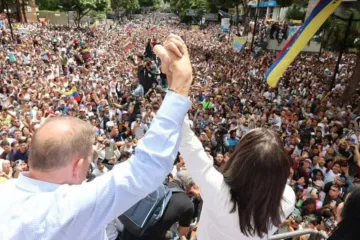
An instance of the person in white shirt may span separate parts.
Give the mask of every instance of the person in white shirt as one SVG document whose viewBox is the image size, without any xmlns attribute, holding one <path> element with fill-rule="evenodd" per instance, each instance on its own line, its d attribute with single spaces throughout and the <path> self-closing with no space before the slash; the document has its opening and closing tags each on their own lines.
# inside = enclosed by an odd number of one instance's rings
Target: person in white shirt
<svg viewBox="0 0 360 240">
<path fill-rule="evenodd" d="M 325 177 L 324 182 L 326 184 L 330 182 L 333 182 L 336 176 L 340 176 L 341 172 L 341 166 L 339 162 L 334 162 L 332 168 L 328 171 L 325 173 Z"/>
<path fill-rule="evenodd" d="M 88 170 L 94 154 L 93 147 L 95 137 L 93 127 L 89 124 L 77 118 L 67 117 L 52 118 L 47 121 L 32 136 L 29 158 L 29 172 L 20 174 L 18 179 L 1 184 L 0 189 L 1 194 L 0 203 L 0 239 L 12 240 L 29 239 L 41 239 L 66 240 L 71 239 L 108 240 L 105 230 L 107 225 L 137 202 L 155 190 L 164 180 L 172 168 L 174 159 L 178 151 L 181 130 L 185 114 L 190 110 L 191 102 L 187 99 L 192 81 L 192 69 L 189 56 L 185 45 L 180 37 L 170 36 L 163 46 L 157 45 L 154 50 L 160 58 L 164 68 L 172 69 L 168 72 L 169 86 L 173 91 L 168 92 L 146 136 L 141 140 L 136 149 L 136 153 L 127 161 L 115 166 L 111 171 L 85 184 L 82 184 L 88 173 Z M 166 52 L 176 47 L 180 48 L 182 53 L 170 54 Z M 18 206 L 11 212 L 12 206 Z"/>
<path fill-rule="evenodd" d="M 101 176 L 105 174 L 110 170 L 104 166 L 101 161 L 102 160 L 98 160 L 97 163 L 97 165 L 93 172 L 93 174 L 97 177 Z"/>
<path fill-rule="evenodd" d="M 220 172 L 215 169 L 212 162 L 205 152 L 201 143 L 190 128 L 186 121 L 183 126 L 182 140 L 180 146 L 180 152 L 184 158 L 187 169 L 194 181 L 199 187 L 203 205 L 197 233 L 198 240 L 225 240 L 266 239 L 274 233 L 280 225 L 294 210 L 295 200 L 295 195 L 292 189 L 286 184 L 290 171 L 291 164 L 285 153 L 281 139 L 271 130 L 257 128 L 248 132 L 237 146 L 231 158 L 225 163 Z"/>
</svg>

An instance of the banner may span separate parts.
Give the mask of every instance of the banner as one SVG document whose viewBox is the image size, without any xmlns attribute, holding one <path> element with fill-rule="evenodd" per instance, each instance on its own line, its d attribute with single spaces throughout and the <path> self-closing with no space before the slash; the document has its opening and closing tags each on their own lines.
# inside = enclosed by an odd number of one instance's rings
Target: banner
<svg viewBox="0 0 360 240">
<path fill-rule="evenodd" d="M 302 20 L 298 20 L 290 19 L 290 22 L 297 24 L 301 24 L 304 22 Z"/>
<path fill-rule="evenodd" d="M 221 21 L 221 28 L 224 33 L 229 33 L 230 29 L 230 18 L 222 18 Z"/>
<path fill-rule="evenodd" d="M 247 37 L 239 37 L 235 35 L 233 37 L 233 47 L 236 52 L 241 52 L 241 51 L 246 43 L 247 41 Z"/>
<path fill-rule="evenodd" d="M 289 40 L 278 55 L 276 60 L 267 72 L 266 75 L 267 82 L 270 87 L 275 87 L 283 73 L 284 73 L 289 65 L 293 62 L 296 57 L 308 43 L 313 36 L 331 14 L 335 11 L 337 7 L 341 4 L 342 0 L 320 0 L 303 25 L 299 29 L 293 37 L 289 39 Z"/>
</svg>

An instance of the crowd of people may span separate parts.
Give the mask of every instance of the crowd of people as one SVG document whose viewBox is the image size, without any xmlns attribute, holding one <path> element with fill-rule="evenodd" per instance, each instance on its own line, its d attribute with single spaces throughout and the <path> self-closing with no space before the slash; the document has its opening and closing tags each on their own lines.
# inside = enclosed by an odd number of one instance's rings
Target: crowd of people
<svg viewBox="0 0 360 240">
<path fill-rule="evenodd" d="M 329 236 L 340 220 L 341 210 L 348 194 L 360 183 L 360 157 L 359 150 L 360 132 L 358 95 L 348 105 L 341 105 L 339 99 L 354 68 L 355 60 L 352 55 L 345 55 L 342 60 L 334 89 L 329 88 L 337 55 L 328 51 L 321 56 L 302 53 L 288 69 L 275 89 L 270 88 L 263 77 L 276 57 L 276 53 L 260 49 L 255 55 L 247 46 L 240 54 L 235 52 L 230 41 L 220 41 L 218 34 L 220 30 L 220 25 L 210 25 L 203 29 L 183 29 L 178 23 L 161 21 L 162 17 L 152 16 L 110 25 L 99 25 L 84 29 L 43 24 L 27 24 L 22 26 L 30 31 L 25 34 L 15 33 L 15 40 L 11 39 L 9 31 L 4 28 L 1 35 L 2 45 L 0 52 L 0 102 L 1 106 L 0 121 L 0 183 L 4 184 L 29 169 L 27 164 L 32 137 L 36 130 L 49 119 L 64 116 L 77 117 L 92 124 L 96 138 L 94 146 L 96 157 L 92 163 L 87 176 L 87 182 L 103 175 L 135 154 L 138 142 L 144 137 L 166 94 L 168 85 L 166 75 L 161 72 L 160 63 L 153 52 L 153 47 L 163 41 L 169 33 L 181 34 L 188 46 L 192 62 L 194 79 L 190 95 L 192 106 L 188 114 L 191 127 L 201 142 L 217 169 L 222 169 L 241 140 L 250 130 L 261 127 L 270 129 L 279 134 L 283 142 L 285 151 L 293 163 L 287 183 L 296 193 L 296 209 L 277 232 L 281 233 L 307 228 L 317 229 Z M 172 239 L 196 239 L 197 221 L 201 214 L 201 192 L 186 170 L 185 160 L 179 155 L 169 176 L 170 184 L 183 188 L 184 192 L 175 194 L 161 222 L 144 238 L 129 237 L 118 218 L 108 225 L 107 232 L 109 239 L 120 239 L 123 230 L 123 239 Z"/>
</svg>

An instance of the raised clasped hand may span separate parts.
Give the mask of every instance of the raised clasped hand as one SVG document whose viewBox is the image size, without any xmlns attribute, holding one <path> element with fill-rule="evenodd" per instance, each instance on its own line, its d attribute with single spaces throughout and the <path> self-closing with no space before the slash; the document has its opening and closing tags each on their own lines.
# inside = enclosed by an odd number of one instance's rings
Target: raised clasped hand
<svg viewBox="0 0 360 240">
<path fill-rule="evenodd" d="M 171 34 L 167 38 L 163 45 L 155 45 L 154 50 L 155 54 L 160 58 L 161 62 L 161 71 L 168 76 L 167 77 L 169 84 L 169 89 L 170 89 L 186 97 L 187 97 L 190 89 L 193 77 L 192 74 L 192 68 L 188 51 L 186 45 L 182 39 L 178 36 Z"/>
</svg>

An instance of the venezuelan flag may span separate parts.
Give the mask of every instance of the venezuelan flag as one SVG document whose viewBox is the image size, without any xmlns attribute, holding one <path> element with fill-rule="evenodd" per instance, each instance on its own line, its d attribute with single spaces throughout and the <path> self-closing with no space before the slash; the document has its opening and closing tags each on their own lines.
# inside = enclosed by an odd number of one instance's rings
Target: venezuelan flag
<svg viewBox="0 0 360 240">
<path fill-rule="evenodd" d="M 66 98 L 74 97 L 74 98 L 77 102 L 81 102 L 79 101 L 81 100 L 78 92 L 76 88 L 75 87 L 73 88 L 69 91 L 68 91 L 63 94 L 67 97 Z"/>
<path fill-rule="evenodd" d="M 235 35 L 233 37 L 233 47 L 236 52 L 240 52 L 244 46 L 247 41 L 247 37 L 239 37 Z"/>
<path fill-rule="evenodd" d="M 282 75 L 300 52 L 307 44 L 313 36 L 330 15 L 335 11 L 337 7 L 341 4 L 342 0 L 320 0 L 312 12 L 303 25 L 296 33 L 286 44 L 278 55 L 276 60 L 270 68 L 266 74 L 267 82 L 271 87 L 275 87 L 279 80 Z"/>
<path fill-rule="evenodd" d="M 133 48 L 133 45 L 131 41 L 127 41 L 123 46 L 124 51 L 126 52 Z"/>
<path fill-rule="evenodd" d="M 91 58 L 90 50 L 87 48 L 84 49 L 83 48 L 81 52 L 83 59 L 87 59 Z"/>
<path fill-rule="evenodd" d="M 184 31 L 181 31 L 179 34 L 180 37 L 185 41 L 186 36 Z"/>
<path fill-rule="evenodd" d="M 72 95 L 77 102 L 80 102 L 81 99 L 77 90 L 73 92 Z"/>
</svg>

